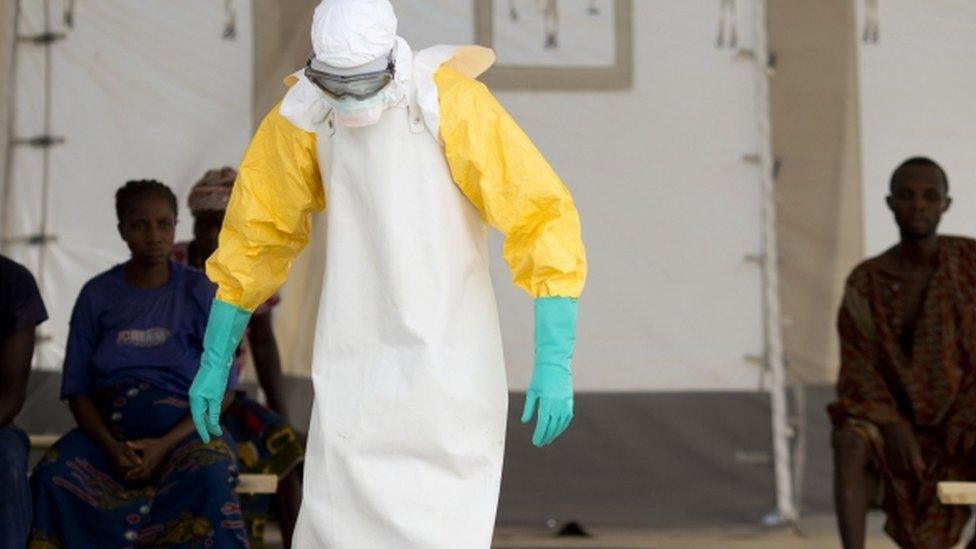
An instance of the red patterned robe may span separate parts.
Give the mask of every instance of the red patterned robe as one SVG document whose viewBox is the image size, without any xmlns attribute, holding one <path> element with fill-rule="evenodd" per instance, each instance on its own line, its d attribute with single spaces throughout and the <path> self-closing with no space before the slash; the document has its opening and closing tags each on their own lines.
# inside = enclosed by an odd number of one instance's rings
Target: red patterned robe
<svg viewBox="0 0 976 549">
<path fill-rule="evenodd" d="M 949 547 L 957 543 L 971 510 L 966 506 L 941 506 L 935 493 L 938 480 L 976 480 L 973 450 L 976 439 L 976 376 L 973 371 L 976 354 L 976 241 L 967 238 L 940 237 L 937 264 L 926 292 L 914 330 L 912 351 L 908 357 L 901 344 L 904 284 L 870 260 L 854 269 L 848 280 L 838 322 L 841 345 L 841 366 L 836 401 L 827 408 L 835 427 L 850 425 L 870 442 L 872 463 L 882 482 L 884 494 L 883 507 L 887 516 L 886 531 L 901 546 L 914 548 Z M 923 481 L 893 472 L 886 463 L 883 442 L 877 427 L 894 422 L 908 423 L 916 435 L 926 467 Z"/>
</svg>

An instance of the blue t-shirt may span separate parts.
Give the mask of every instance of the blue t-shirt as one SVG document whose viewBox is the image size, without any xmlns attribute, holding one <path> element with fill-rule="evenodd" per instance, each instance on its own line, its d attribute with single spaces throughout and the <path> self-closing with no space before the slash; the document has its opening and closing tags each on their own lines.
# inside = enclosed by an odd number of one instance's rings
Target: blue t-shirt
<svg viewBox="0 0 976 549">
<path fill-rule="evenodd" d="M 23 266 L 3 256 L 0 256 L 0 342 L 28 327 L 33 328 L 48 318 L 47 312 L 42 299 L 35 280 L 31 273 Z"/>
<path fill-rule="evenodd" d="M 154 289 L 138 289 L 124 280 L 124 264 L 118 265 L 90 280 L 82 289 L 73 310 L 65 358 L 61 398 L 87 394 L 125 379 L 135 379 L 177 394 L 186 395 L 199 367 L 203 338 L 215 287 L 205 276 L 171 261 L 171 278 L 165 285 Z M 231 373 L 231 388 L 237 378 Z"/>
</svg>

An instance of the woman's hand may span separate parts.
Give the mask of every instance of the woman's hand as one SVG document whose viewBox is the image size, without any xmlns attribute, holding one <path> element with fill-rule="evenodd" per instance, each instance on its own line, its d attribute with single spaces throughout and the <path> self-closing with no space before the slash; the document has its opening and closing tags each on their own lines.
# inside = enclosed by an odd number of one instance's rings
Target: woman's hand
<svg viewBox="0 0 976 549">
<path fill-rule="evenodd" d="M 140 457 L 123 443 L 114 440 L 102 449 L 111 467 L 121 476 L 125 478 L 132 469 L 140 465 L 142 461 Z"/>
<path fill-rule="evenodd" d="M 167 438 L 148 438 L 125 442 L 126 448 L 140 459 L 140 463 L 126 472 L 124 476 L 125 480 L 131 482 L 145 482 L 155 477 L 162 465 L 167 459 L 174 448 Z"/>
</svg>

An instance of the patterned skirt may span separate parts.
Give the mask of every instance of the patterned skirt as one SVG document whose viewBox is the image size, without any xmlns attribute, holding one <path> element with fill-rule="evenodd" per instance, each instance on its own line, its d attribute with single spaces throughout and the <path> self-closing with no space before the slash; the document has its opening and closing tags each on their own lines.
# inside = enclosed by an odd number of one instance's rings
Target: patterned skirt
<svg viewBox="0 0 976 549">
<path fill-rule="evenodd" d="M 282 417 L 246 395 L 243 391 L 238 391 L 234 401 L 222 417 L 222 424 L 236 442 L 240 472 L 250 474 L 274 474 L 281 480 L 294 471 L 304 458 L 304 448 L 295 430 L 286 423 Z M 270 515 L 271 496 L 267 494 L 239 494 L 242 510 L 252 548 L 263 547 L 264 527 Z"/>
<path fill-rule="evenodd" d="M 204 445 L 195 433 L 179 442 L 151 483 L 135 485 L 127 482 L 112 468 L 99 446 L 79 429 L 74 429 L 52 446 L 34 469 L 31 479 L 34 502 L 34 514 L 29 548 L 67 547 L 139 547 L 152 546 L 183 547 L 248 547 L 248 542 L 239 501 L 234 491 L 238 479 L 233 439 L 227 434 Z M 187 399 L 138 381 L 126 381 L 92 396 L 115 438 L 121 441 L 161 437 L 188 415 L 189 411 Z"/>
</svg>

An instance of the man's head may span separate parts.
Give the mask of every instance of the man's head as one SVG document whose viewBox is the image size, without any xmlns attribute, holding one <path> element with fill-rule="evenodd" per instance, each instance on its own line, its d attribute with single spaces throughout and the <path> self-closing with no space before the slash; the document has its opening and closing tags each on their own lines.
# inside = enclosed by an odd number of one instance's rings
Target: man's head
<svg viewBox="0 0 976 549">
<path fill-rule="evenodd" d="M 903 240 L 920 240 L 935 235 L 942 217 L 951 205 L 948 179 L 943 169 L 934 161 L 925 157 L 914 157 L 905 161 L 894 170 L 890 179 L 887 203 L 894 215 Z"/>
<path fill-rule="evenodd" d="M 398 47 L 398 43 L 406 43 L 396 35 L 398 22 L 389 0 L 323 0 L 315 9 L 311 30 L 312 51 L 307 60 L 304 74 L 308 81 L 318 88 L 327 102 L 332 105 L 336 122 L 346 127 L 361 127 L 376 123 L 387 108 L 401 100 L 405 93 L 401 86 L 396 85 L 398 70 L 409 73 L 409 67 L 397 67 L 398 62 L 406 59 L 408 47 Z"/>
<path fill-rule="evenodd" d="M 128 182 L 116 192 L 116 207 L 119 233 L 130 249 L 132 260 L 138 263 L 153 264 L 168 261 L 174 242 L 177 213 L 177 198 L 167 186 L 157 180 L 134 180 Z"/>
<path fill-rule="evenodd" d="M 237 175 L 236 170 L 230 167 L 225 167 L 219 169 L 209 170 L 204 175 L 192 188 L 188 198 L 188 206 L 194 219 L 194 244 L 199 252 L 205 257 L 210 255 L 217 249 L 219 233 L 223 222 L 224 216 Z"/>
<path fill-rule="evenodd" d="M 389 0 L 324 0 L 315 8 L 311 32 L 311 37 L 315 59 L 323 64 L 339 69 L 352 69 L 364 66 L 378 59 L 386 57 L 393 48 L 396 42 L 398 21 Z"/>
</svg>

